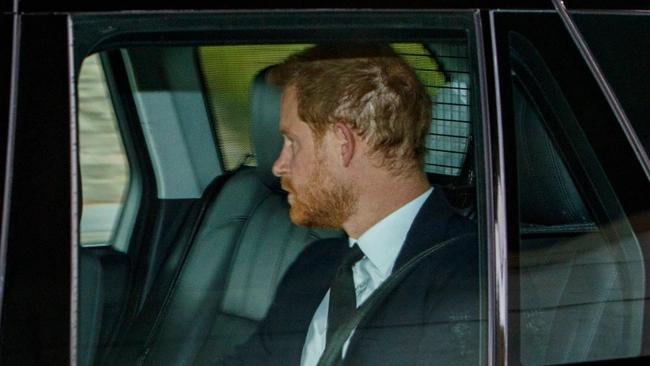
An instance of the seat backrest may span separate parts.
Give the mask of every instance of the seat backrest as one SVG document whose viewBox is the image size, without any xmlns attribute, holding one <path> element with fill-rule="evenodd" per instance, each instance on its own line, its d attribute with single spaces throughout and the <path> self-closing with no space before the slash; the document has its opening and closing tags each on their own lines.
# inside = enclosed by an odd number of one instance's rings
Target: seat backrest
<svg viewBox="0 0 650 366">
<path fill-rule="evenodd" d="M 643 288 L 628 279 L 640 276 L 642 263 L 638 245 L 633 237 L 622 238 L 614 243 L 605 233 L 606 229 L 596 225 L 582 199 L 542 120 L 541 114 L 519 85 L 515 83 L 513 90 L 516 126 L 521 236 L 518 274 L 520 283 L 520 330 L 521 360 L 523 364 L 557 364 L 609 358 L 629 357 L 638 354 L 643 312 Z"/>
<path fill-rule="evenodd" d="M 132 364 L 138 359 L 148 365 L 173 365 L 206 364 L 246 340 L 266 313 L 272 300 L 277 286 L 287 268 L 306 245 L 320 238 L 344 235 L 338 232 L 298 227 L 290 222 L 285 194 L 279 189 L 278 179 L 271 174 L 271 167 L 281 148 L 282 140 L 278 131 L 280 92 L 265 82 L 265 71 L 255 78 L 251 93 L 253 145 L 256 152 L 257 167 L 240 169 L 226 180 L 217 192 L 206 195 L 205 207 L 190 244 L 178 243 L 178 247 L 167 260 L 170 266 L 175 267 L 171 286 L 164 279 L 159 286 L 155 286 L 137 324 L 120 349 L 113 364 Z"/>
</svg>

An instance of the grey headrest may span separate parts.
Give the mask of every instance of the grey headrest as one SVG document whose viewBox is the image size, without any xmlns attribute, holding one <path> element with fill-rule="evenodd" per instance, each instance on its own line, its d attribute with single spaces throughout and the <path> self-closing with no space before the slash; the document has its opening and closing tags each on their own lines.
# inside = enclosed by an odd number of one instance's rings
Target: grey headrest
<svg viewBox="0 0 650 366">
<path fill-rule="evenodd" d="M 265 184 L 273 188 L 278 186 L 279 179 L 273 176 L 271 169 L 274 162 L 278 156 L 281 150 L 283 142 L 279 129 L 281 98 L 282 91 L 268 82 L 266 77 L 270 67 L 261 71 L 254 79 L 251 89 L 251 128 L 252 144 L 255 154 L 257 162 L 257 170 L 260 177 Z"/>
</svg>

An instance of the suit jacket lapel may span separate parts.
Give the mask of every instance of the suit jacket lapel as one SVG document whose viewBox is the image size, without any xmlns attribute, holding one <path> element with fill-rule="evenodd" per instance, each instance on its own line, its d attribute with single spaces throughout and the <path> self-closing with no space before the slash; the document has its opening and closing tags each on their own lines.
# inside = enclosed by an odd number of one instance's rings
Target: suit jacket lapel
<svg viewBox="0 0 650 366">
<path fill-rule="evenodd" d="M 393 349 L 386 342 L 393 337 L 397 337 L 401 340 L 409 340 L 410 344 L 417 345 L 421 333 L 411 325 L 416 324 L 422 324 L 422 315 L 427 305 L 426 289 L 430 287 L 432 275 L 417 275 L 406 278 L 386 300 L 376 313 L 358 328 L 348 348 L 349 353 L 345 365 L 381 363 L 381 357 L 386 356 L 385 350 Z M 442 241 L 448 239 L 448 223 L 454 214 L 441 189 L 436 188 L 425 202 L 415 218 L 408 232 L 403 246 L 396 260 L 393 272 L 400 268 L 416 255 Z M 437 255 L 427 260 L 427 266 L 418 268 L 422 271 L 433 271 L 444 278 L 444 264 L 449 258 L 445 255 Z M 415 364 L 417 359 L 417 354 L 412 354 L 403 359 L 403 364 Z M 406 327 L 399 328 L 406 323 Z"/>
<path fill-rule="evenodd" d="M 403 246 L 395 262 L 394 271 L 401 267 L 416 255 L 446 238 L 447 223 L 449 218 L 453 212 L 444 195 L 441 188 L 436 187 L 427 199 L 416 216 L 408 232 Z"/>
</svg>

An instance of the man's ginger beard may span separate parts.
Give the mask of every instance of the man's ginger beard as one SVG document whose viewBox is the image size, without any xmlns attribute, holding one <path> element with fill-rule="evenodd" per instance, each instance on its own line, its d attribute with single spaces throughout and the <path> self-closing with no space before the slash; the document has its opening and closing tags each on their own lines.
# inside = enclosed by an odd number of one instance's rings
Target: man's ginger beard
<svg viewBox="0 0 650 366">
<path fill-rule="evenodd" d="M 341 229 L 344 222 L 353 214 L 357 207 L 357 197 L 352 187 L 346 186 L 335 180 L 327 170 L 325 161 L 317 158 L 317 163 L 312 175 L 307 180 L 304 186 L 297 190 L 289 178 L 282 177 L 282 188 L 293 195 L 290 211 L 290 218 L 294 224 L 303 226 L 324 228 Z"/>
</svg>

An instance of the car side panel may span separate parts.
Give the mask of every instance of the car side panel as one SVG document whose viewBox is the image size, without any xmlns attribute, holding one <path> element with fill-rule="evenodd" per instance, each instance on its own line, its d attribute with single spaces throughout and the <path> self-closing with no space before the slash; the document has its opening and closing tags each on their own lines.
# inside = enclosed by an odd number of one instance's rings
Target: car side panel
<svg viewBox="0 0 650 366">
<path fill-rule="evenodd" d="M 71 79 L 69 75 L 69 46 L 67 17 L 62 15 L 42 15 L 38 16 L 22 16 L 20 53 L 22 62 L 19 69 L 15 150 L 15 157 L 12 174 L 12 189 L 9 216 L 6 279 L 0 339 L 0 365 L 56 365 L 69 363 L 71 311 L 71 289 L 72 247 L 74 227 L 72 194 L 74 179 L 72 163 L 70 122 L 71 110 Z"/>
</svg>

